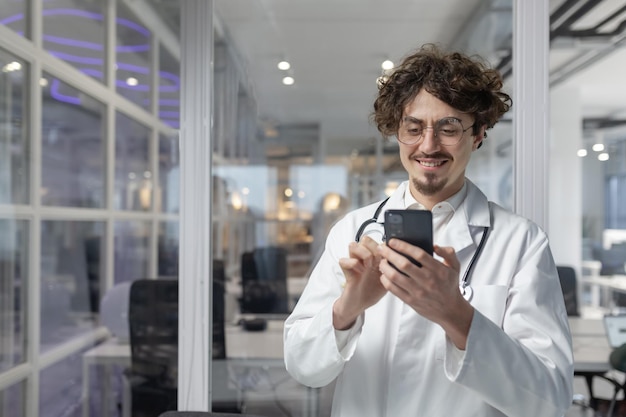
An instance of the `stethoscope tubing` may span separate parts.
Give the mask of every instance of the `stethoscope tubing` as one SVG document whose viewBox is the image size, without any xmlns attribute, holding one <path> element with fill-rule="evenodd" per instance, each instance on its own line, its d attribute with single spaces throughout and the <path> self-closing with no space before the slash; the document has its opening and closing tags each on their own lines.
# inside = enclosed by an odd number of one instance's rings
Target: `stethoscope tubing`
<svg viewBox="0 0 626 417">
<path fill-rule="evenodd" d="M 471 275 L 475 263 L 483 249 L 490 230 L 490 226 L 483 226 L 483 230 L 479 244 L 470 261 L 463 275 L 460 285 L 461 292 L 467 300 L 471 299 L 473 292 L 470 285 Z M 389 197 L 380 203 L 375 212 L 373 217 L 364 221 L 359 227 L 355 236 L 355 241 L 358 242 L 367 227 L 373 223 L 378 223 L 378 218 Z"/>
</svg>

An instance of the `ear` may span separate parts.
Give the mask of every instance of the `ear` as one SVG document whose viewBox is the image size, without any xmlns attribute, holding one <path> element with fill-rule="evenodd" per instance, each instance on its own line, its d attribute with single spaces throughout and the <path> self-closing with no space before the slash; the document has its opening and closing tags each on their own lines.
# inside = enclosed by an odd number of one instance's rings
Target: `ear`
<svg viewBox="0 0 626 417">
<path fill-rule="evenodd" d="M 480 148 L 483 144 L 483 140 L 487 137 L 486 129 L 487 128 L 483 125 L 479 130 L 478 134 L 474 136 L 474 138 L 472 150 L 474 151 Z"/>
</svg>

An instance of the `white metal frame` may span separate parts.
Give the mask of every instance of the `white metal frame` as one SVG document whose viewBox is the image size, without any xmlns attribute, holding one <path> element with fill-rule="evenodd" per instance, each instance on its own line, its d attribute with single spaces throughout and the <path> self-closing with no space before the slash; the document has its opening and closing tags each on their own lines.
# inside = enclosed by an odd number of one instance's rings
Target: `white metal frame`
<svg viewBox="0 0 626 417">
<path fill-rule="evenodd" d="M 213 0 L 186 0 L 181 3 L 181 124 L 180 134 L 181 180 L 180 244 L 179 248 L 179 353 L 178 410 L 192 410 L 209 411 L 211 404 L 212 311 L 209 307 L 212 299 L 212 280 L 210 276 L 212 259 L 211 235 L 212 211 L 211 203 L 212 175 L 212 159 L 213 63 Z"/>
<path fill-rule="evenodd" d="M 548 177 L 549 145 L 548 127 L 550 110 L 549 101 L 549 13 L 548 2 L 544 0 L 514 0 L 513 51 L 514 104 L 513 108 L 514 142 L 514 209 L 517 213 L 534 221 L 548 233 L 548 201 L 549 181 Z"/>
</svg>

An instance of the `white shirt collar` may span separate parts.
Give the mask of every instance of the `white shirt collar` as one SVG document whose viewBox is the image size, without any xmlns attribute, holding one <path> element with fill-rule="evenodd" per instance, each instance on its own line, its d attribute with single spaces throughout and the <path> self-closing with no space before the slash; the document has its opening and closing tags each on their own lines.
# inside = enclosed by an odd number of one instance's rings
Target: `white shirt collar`
<svg viewBox="0 0 626 417">
<path fill-rule="evenodd" d="M 433 206 L 432 213 L 438 213 L 455 212 L 461 204 L 465 198 L 467 193 L 467 182 L 464 181 L 463 187 L 456 193 L 446 200 L 438 203 Z M 426 208 L 413 197 L 410 191 L 410 187 L 407 185 L 404 196 L 404 205 L 405 209 L 420 209 L 425 210 Z"/>
</svg>

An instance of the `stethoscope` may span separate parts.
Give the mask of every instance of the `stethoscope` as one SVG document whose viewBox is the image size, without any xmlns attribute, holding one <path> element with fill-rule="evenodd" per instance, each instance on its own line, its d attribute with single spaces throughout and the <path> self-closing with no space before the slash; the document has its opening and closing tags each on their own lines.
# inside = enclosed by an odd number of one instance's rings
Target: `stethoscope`
<svg viewBox="0 0 626 417">
<path fill-rule="evenodd" d="M 490 226 L 483 226 L 483 229 L 480 242 L 469 263 L 463 275 L 463 277 L 459 285 L 461 293 L 466 300 L 470 301 L 473 295 L 473 290 L 470 284 L 471 275 L 474 265 L 480 254 L 483 248 L 490 230 Z M 358 229 L 355 236 L 355 241 L 358 242 L 369 225 L 374 224 L 378 224 L 382 225 L 385 223 L 378 222 L 379 215 L 389 198 L 389 196 L 379 204 L 372 218 L 365 220 Z M 383 234 L 383 242 L 385 241 L 385 237 Z"/>
</svg>

